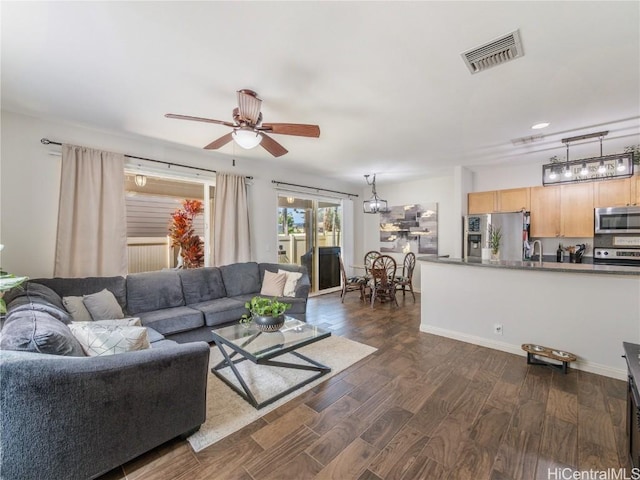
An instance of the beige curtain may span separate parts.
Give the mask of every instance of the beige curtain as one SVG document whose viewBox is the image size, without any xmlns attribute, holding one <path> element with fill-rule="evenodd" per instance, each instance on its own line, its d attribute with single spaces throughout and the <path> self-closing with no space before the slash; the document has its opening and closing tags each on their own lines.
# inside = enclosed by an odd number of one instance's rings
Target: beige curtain
<svg viewBox="0 0 640 480">
<path fill-rule="evenodd" d="M 58 224 L 54 275 L 60 277 L 77 277 L 125 275 L 127 271 L 127 250 L 124 181 L 124 155 L 101 151 L 70 145 L 63 145 Z"/>
<path fill-rule="evenodd" d="M 219 266 L 240 262 L 246 262 L 251 260 L 249 217 L 246 184 L 244 177 L 223 173 L 216 173 L 216 179 L 214 209 L 214 265 Z"/>
</svg>

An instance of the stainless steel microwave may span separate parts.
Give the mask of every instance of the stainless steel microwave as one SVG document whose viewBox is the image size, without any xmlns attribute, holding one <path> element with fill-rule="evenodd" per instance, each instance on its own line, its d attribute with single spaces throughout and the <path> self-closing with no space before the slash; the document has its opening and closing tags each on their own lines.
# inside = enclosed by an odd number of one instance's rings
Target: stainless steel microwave
<svg viewBox="0 0 640 480">
<path fill-rule="evenodd" d="M 640 206 L 631 206 L 627 207 L 619 207 L 595 208 L 594 219 L 594 234 L 622 234 L 631 233 L 636 234 L 640 233 Z"/>
</svg>

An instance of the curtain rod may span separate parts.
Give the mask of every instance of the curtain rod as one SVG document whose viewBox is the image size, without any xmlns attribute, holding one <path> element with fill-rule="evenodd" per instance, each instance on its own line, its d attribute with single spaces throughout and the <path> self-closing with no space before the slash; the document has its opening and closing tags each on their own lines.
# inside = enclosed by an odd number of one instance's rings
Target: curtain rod
<svg viewBox="0 0 640 480">
<path fill-rule="evenodd" d="M 171 162 L 163 161 L 142 157 L 125 154 L 123 155 L 128 158 L 146 161 L 164 164 L 170 167 L 174 166 L 208 172 L 213 173 L 217 173 L 217 171 L 215 170 L 181 164 Z M 59 142 L 52 141 L 46 138 L 42 138 L 41 141 L 42 144 L 47 145 L 51 144 L 60 146 L 63 144 Z M 253 177 L 251 176 L 246 176 L 245 178 L 252 181 Z"/>
<path fill-rule="evenodd" d="M 310 189 L 318 191 L 330 192 L 348 196 L 349 197 L 358 197 L 358 194 L 353 194 L 351 193 L 338 191 L 315 187 L 307 186 L 296 184 L 272 180 L 272 183 L 278 185 L 283 185 L 303 188 Z"/>
</svg>

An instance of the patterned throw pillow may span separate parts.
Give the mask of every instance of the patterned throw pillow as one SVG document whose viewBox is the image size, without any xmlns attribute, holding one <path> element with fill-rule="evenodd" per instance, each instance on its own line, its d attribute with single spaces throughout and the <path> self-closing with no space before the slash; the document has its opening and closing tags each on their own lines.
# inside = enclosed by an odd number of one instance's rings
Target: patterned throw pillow
<svg viewBox="0 0 640 480">
<path fill-rule="evenodd" d="M 282 274 L 282 273 L 286 274 L 286 281 L 285 286 L 283 292 L 283 296 L 288 297 L 296 297 L 296 292 L 295 292 L 298 281 L 302 276 L 302 272 L 294 272 L 282 270 L 278 269 L 278 274 Z"/>
<path fill-rule="evenodd" d="M 92 356 L 109 355 L 150 348 L 146 327 L 132 326 L 108 325 L 100 324 L 97 322 L 73 322 L 69 327 L 87 355 Z"/>
</svg>

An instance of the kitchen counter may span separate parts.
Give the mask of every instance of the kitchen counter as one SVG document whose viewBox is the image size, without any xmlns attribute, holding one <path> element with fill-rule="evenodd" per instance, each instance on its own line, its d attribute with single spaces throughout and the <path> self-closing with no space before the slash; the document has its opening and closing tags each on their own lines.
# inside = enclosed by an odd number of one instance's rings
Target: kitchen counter
<svg viewBox="0 0 640 480">
<path fill-rule="evenodd" d="M 640 267 L 628 266 L 620 266 L 593 264 L 587 263 L 567 263 L 549 262 L 543 261 L 541 266 L 538 261 L 495 261 L 483 260 L 472 258 L 465 260 L 461 259 L 432 256 L 421 256 L 416 259 L 420 261 L 453 265 L 458 265 L 478 267 L 496 268 L 526 270 L 542 270 L 552 272 L 599 274 L 630 275 L 636 275 L 640 276 Z"/>
<path fill-rule="evenodd" d="M 498 262 L 431 257 L 420 255 L 421 331 L 488 347 L 523 356 L 522 363 L 527 362 L 520 345 L 530 343 L 571 352 L 579 358 L 569 367 L 626 380 L 626 366 L 621 354 L 621 341 L 640 343 L 640 267 L 631 267 L 545 262 L 540 266 L 535 262 Z"/>
</svg>

